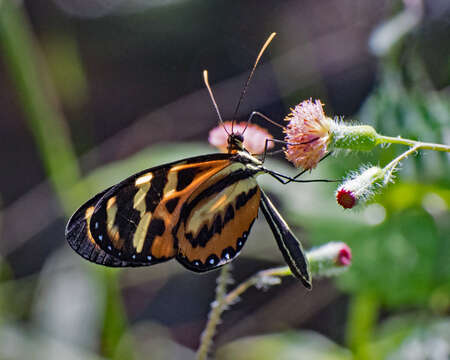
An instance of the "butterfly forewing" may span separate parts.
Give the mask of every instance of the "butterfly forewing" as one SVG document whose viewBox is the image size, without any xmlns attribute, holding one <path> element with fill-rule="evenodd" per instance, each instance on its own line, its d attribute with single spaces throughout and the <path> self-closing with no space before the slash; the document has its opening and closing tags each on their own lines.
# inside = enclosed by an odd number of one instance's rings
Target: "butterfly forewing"
<svg viewBox="0 0 450 360">
<path fill-rule="evenodd" d="M 201 184 L 184 203 L 181 209 L 180 220 L 176 230 L 176 238 L 178 242 L 178 253 L 177 260 L 191 270 L 199 272 L 211 270 L 229 262 L 238 255 L 246 240 L 254 221 L 257 216 L 260 200 L 260 191 L 254 176 L 255 172 L 239 162 L 234 162 Z"/>
<path fill-rule="evenodd" d="M 198 187 L 215 174 L 231 164 L 230 154 L 214 154 L 187 159 L 145 170 L 126 179 L 120 183 L 97 195 L 79 209 L 69 222 L 66 232 L 67 239 L 77 239 L 76 243 L 81 245 L 72 247 L 81 254 L 77 249 L 88 245 L 104 252 L 117 261 L 126 264 L 113 266 L 132 266 L 151 265 L 173 258 L 177 253 L 177 247 L 174 241 L 173 228 L 178 224 L 181 206 Z M 82 226 L 73 225 L 78 221 Z"/>
<path fill-rule="evenodd" d="M 89 226 L 90 220 L 95 208 L 96 204 L 109 189 L 107 189 L 88 201 L 74 213 L 70 219 L 66 228 L 66 238 L 70 246 L 83 257 L 92 262 L 99 264 L 113 267 L 130 266 L 129 264 L 108 254 L 99 247 L 95 241 L 90 231 Z"/>
</svg>

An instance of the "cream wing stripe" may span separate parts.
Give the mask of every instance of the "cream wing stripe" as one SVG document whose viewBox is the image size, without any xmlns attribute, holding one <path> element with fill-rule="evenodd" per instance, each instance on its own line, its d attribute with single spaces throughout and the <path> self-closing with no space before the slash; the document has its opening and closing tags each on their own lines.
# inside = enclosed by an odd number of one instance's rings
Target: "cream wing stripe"
<svg viewBox="0 0 450 360">
<path fill-rule="evenodd" d="M 141 253 L 143 248 L 147 232 L 148 227 L 150 223 L 152 216 L 151 212 L 146 212 L 142 217 L 136 229 L 135 233 L 133 237 L 133 245 L 136 249 L 136 253 Z"/>
</svg>

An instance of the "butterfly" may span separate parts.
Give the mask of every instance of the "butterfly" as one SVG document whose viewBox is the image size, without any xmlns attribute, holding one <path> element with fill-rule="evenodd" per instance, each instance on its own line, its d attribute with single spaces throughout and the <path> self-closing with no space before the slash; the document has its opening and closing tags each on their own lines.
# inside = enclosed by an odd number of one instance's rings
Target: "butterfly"
<svg viewBox="0 0 450 360">
<path fill-rule="evenodd" d="M 231 131 L 228 136 L 228 153 L 217 153 L 188 158 L 154 167 L 135 174 L 99 193 L 80 207 L 68 221 L 65 234 L 68 244 L 81 256 L 94 263 L 112 267 L 129 267 L 154 265 L 174 258 L 186 268 L 195 272 L 204 272 L 216 269 L 230 262 L 240 254 L 260 209 L 271 229 L 283 256 L 294 276 L 301 280 L 306 288 L 311 289 L 311 278 L 306 257 L 301 244 L 257 182 L 256 176 L 267 173 L 280 180 L 276 173 L 264 167 L 263 162 L 243 147 L 243 134 Z M 262 53 L 276 34 L 272 33 L 261 50 L 241 94 L 235 115 Z M 220 120 L 223 124 L 221 116 L 211 90 L 205 69 L 204 80 Z"/>
</svg>

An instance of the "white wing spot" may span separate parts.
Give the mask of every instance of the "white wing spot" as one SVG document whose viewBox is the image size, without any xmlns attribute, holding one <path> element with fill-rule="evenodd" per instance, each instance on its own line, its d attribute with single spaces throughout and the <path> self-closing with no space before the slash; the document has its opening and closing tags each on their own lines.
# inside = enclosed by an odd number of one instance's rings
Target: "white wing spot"
<svg viewBox="0 0 450 360">
<path fill-rule="evenodd" d="M 139 186 L 150 182 L 152 179 L 153 178 L 153 174 L 152 173 L 148 173 L 144 175 L 143 175 L 136 179 L 135 184 L 135 186 Z"/>
</svg>

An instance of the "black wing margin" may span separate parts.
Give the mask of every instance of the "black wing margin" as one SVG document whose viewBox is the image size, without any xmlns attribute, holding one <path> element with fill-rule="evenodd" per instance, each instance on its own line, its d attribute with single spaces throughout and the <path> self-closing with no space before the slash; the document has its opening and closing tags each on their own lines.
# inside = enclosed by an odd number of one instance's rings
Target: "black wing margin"
<svg viewBox="0 0 450 360">
<path fill-rule="evenodd" d="M 86 212 L 90 208 L 94 208 L 98 201 L 112 188 L 109 188 L 98 194 L 88 201 L 75 212 L 69 220 L 65 232 L 65 236 L 71 248 L 84 258 L 94 263 L 95 263 L 111 267 L 118 267 L 131 266 L 128 263 L 118 259 L 108 254 L 92 241 L 90 240 L 89 229 L 89 225 L 86 218 Z"/>
<path fill-rule="evenodd" d="M 300 242 L 295 236 L 265 193 L 261 190 L 261 200 L 260 207 L 272 231 L 278 246 L 284 258 L 295 277 L 301 280 L 304 286 L 308 289 L 312 289 L 311 276 L 309 270 L 309 265 Z"/>
</svg>

